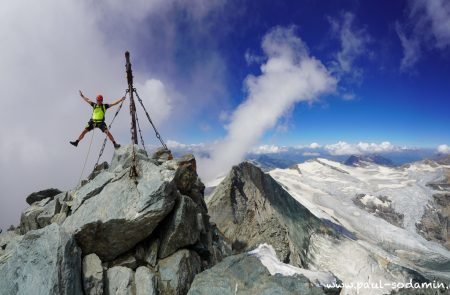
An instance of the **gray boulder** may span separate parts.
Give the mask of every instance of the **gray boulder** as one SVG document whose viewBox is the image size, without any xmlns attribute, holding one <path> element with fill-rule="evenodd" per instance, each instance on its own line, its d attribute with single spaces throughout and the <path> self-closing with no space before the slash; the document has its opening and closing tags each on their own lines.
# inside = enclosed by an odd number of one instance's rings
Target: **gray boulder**
<svg viewBox="0 0 450 295">
<path fill-rule="evenodd" d="M 136 244 L 148 237 L 162 220 L 171 212 L 178 194 L 173 180 L 175 171 L 165 171 L 151 162 L 139 161 L 138 166 L 139 175 L 135 181 L 129 177 L 129 169 L 117 170 L 115 178 L 108 182 L 98 194 L 85 200 L 82 205 L 65 220 L 63 225 L 69 232 L 74 233 L 76 239 L 85 254 L 95 253 L 104 261 L 109 261 L 133 248 Z M 117 160 L 117 155 L 121 155 L 124 161 L 128 161 L 123 151 L 118 150 L 113 159 L 116 169 L 125 165 Z M 105 179 L 100 173 L 92 182 Z M 101 181 L 100 186 L 105 182 Z M 130 148 L 122 148 L 127 150 Z"/>
<path fill-rule="evenodd" d="M 103 271 L 102 262 L 96 254 L 89 254 L 83 258 L 83 281 L 84 291 L 86 295 L 99 295 L 103 294 Z"/>
<path fill-rule="evenodd" d="M 26 197 L 26 202 L 30 205 L 31 205 L 36 202 L 40 201 L 47 198 L 53 199 L 56 195 L 60 194 L 62 192 L 58 189 L 52 188 L 44 190 L 37 192 L 35 192 Z"/>
<path fill-rule="evenodd" d="M 186 246 L 194 244 L 199 240 L 200 232 L 204 227 L 203 220 L 198 218 L 197 214 L 201 215 L 201 211 L 192 199 L 182 195 L 176 204 L 172 214 L 163 229 L 161 244 L 159 250 L 159 257 L 164 258 L 176 252 L 177 250 Z"/>
<path fill-rule="evenodd" d="M 201 270 L 201 260 L 197 253 L 189 250 L 183 249 L 168 257 L 159 261 L 159 270 L 161 282 L 160 291 L 164 294 L 185 294 L 187 293 L 194 278 Z"/>
<path fill-rule="evenodd" d="M 58 201 L 54 199 L 44 206 L 43 211 L 37 216 L 36 220 L 39 227 L 40 228 L 42 228 L 50 224 L 53 217 L 56 214 L 61 210 L 61 206 Z"/>
<path fill-rule="evenodd" d="M 60 227 L 57 225 L 53 224 L 42 229 L 29 232 L 11 249 L 9 249 L 8 253 L 0 257 L 0 289 L 2 294 L 21 294 L 25 295 L 32 294 L 41 295 L 56 294 L 83 294 L 81 274 L 81 251 L 77 246 L 74 239 Z"/>
<path fill-rule="evenodd" d="M 108 170 L 114 172 L 121 171 L 130 167 L 133 165 L 133 148 L 134 150 L 136 162 L 144 161 L 145 162 L 152 162 L 155 164 L 159 164 L 155 161 L 150 159 L 149 158 L 146 151 L 141 148 L 137 145 L 128 145 L 115 150 L 110 166 Z"/>
<path fill-rule="evenodd" d="M 156 295 L 158 294 L 157 283 L 157 278 L 155 274 L 146 267 L 142 266 L 136 269 L 135 275 L 136 295 Z"/>
<path fill-rule="evenodd" d="M 171 151 L 167 149 L 163 148 L 159 148 L 153 153 L 152 158 L 152 159 L 157 161 L 160 164 L 166 161 L 172 160 L 173 158 Z"/>
<path fill-rule="evenodd" d="M 118 266 L 108 269 L 107 273 L 106 286 L 106 295 L 134 295 L 135 293 L 134 272 L 130 269 L 125 267 Z"/>
<path fill-rule="evenodd" d="M 266 268 L 257 257 L 244 254 L 227 257 L 220 263 L 196 276 L 188 292 L 189 295 L 233 295 L 237 294 L 250 295 L 259 294 L 266 295 L 277 294 L 296 295 L 300 294 L 304 295 L 335 294 L 340 294 L 340 289 L 329 289 L 315 285 L 302 275 L 288 276 L 284 276 L 277 274 L 272 276 Z"/>
<path fill-rule="evenodd" d="M 44 212 L 45 207 L 47 203 L 51 201 L 51 198 L 45 198 L 35 202 L 22 213 L 20 223 L 20 234 L 24 234 L 31 230 L 35 230 L 41 228 L 38 223 L 37 218 L 40 214 Z"/>
<path fill-rule="evenodd" d="M 197 169 L 196 165 L 196 161 L 193 155 L 189 154 L 182 157 L 183 158 L 176 159 L 177 164 L 178 168 L 175 178 L 176 183 L 178 188 L 182 194 L 189 195 L 198 177 L 196 169 Z"/>
</svg>

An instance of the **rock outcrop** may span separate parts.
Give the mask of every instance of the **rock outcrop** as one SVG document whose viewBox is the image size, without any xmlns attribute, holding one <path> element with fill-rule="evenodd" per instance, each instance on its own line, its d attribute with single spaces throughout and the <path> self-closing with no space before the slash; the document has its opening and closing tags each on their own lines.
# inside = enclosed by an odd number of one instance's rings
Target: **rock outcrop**
<svg viewBox="0 0 450 295">
<path fill-rule="evenodd" d="M 51 189 L 32 194 L 27 198 L 31 206 L 23 212 L 18 234 L 12 231 L 0 234 L 0 291 L 8 294 L 186 294 L 196 274 L 215 264 L 226 255 L 223 240 L 217 237 L 217 229 L 210 223 L 204 198 L 204 186 L 197 175 L 195 159 L 191 154 L 174 160 L 169 151 L 159 151 L 151 158 L 145 151 L 130 145 L 116 150 L 110 165 L 103 164 L 76 188 L 67 192 Z M 130 169 L 135 162 L 138 175 L 134 178 L 130 178 Z"/>
<path fill-rule="evenodd" d="M 26 202 L 30 205 L 31 205 L 36 202 L 49 198 L 52 199 L 57 195 L 61 193 L 62 192 L 58 189 L 53 188 L 49 189 L 48 189 L 33 193 L 26 197 Z"/>
<path fill-rule="evenodd" d="M 445 177 L 440 181 L 426 184 L 435 191 L 433 198 L 425 209 L 421 220 L 416 225 L 417 232 L 427 239 L 435 241 L 441 244 L 445 247 L 450 250 L 450 169 L 446 169 Z"/>
<path fill-rule="evenodd" d="M 366 194 L 357 194 L 353 200 L 352 200 L 355 205 L 364 210 L 376 216 L 381 218 L 394 225 L 399 227 L 403 227 L 404 215 L 396 212 L 392 205 L 392 201 L 386 196 L 374 196 Z"/>
</svg>

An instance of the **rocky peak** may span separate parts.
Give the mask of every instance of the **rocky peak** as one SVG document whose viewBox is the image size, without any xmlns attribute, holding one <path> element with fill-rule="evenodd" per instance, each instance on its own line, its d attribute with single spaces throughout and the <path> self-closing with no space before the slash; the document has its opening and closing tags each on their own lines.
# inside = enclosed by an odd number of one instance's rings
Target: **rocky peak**
<svg viewBox="0 0 450 295">
<path fill-rule="evenodd" d="M 51 189 L 32 194 L 27 199 L 31 205 L 22 215 L 18 231 L 0 235 L 0 290 L 6 294 L 30 294 L 35 290 L 34 294 L 122 294 L 145 294 L 155 292 L 162 294 L 185 294 L 196 274 L 218 262 L 222 256 L 215 229 L 209 222 L 206 205 L 203 198 L 204 186 L 197 174 L 195 158 L 190 154 L 174 160 L 169 151 L 160 149 L 150 158 L 145 151 L 136 146 L 129 145 L 116 150 L 110 164 L 103 164 L 80 186 L 67 192 Z M 129 176 L 133 160 L 133 148 L 138 176 L 134 179 Z M 66 275 L 46 276 L 54 272 Z"/>
<path fill-rule="evenodd" d="M 303 246 L 308 244 L 308 238 L 314 232 L 327 232 L 321 221 L 288 194 L 272 177 L 266 174 L 259 168 L 248 162 L 244 162 L 234 167 L 226 178 L 216 189 L 208 204 L 211 220 L 215 223 L 226 239 L 233 247 L 234 253 L 241 253 L 256 248 L 259 244 L 267 243 L 272 245 L 281 261 L 295 265 L 305 265 Z"/>
</svg>

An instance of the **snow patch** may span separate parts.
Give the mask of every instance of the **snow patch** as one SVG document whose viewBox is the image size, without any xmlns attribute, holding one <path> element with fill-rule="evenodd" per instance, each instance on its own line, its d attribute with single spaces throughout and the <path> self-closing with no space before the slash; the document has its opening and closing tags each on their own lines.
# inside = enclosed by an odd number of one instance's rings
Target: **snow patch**
<svg viewBox="0 0 450 295">
<path fill-rule="evenodd" d="M 336 279 L 330 272 L 325 272 L 313 271 L 296 267 L 291 265 L 280 262 L 276 256 L 276 252 L 272 246 L 264 243 L 265 244 L 260 244 L 257 248 L 247 253 L 256 256 L 267 269 L 271 275 L 280 274 L 284 276 L 292 276 L 298 274 L 305 276 L 307 278 L 317 286 L 325 286 L 334 284 L 338 284 Z"/>
</svg>

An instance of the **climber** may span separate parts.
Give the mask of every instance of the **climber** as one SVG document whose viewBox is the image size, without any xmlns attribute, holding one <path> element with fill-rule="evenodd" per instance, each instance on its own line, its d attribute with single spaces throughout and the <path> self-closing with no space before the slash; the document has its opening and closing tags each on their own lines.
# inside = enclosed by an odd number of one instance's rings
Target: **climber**
<svg viewBox="0 0 450 295">
<path fill-rule="evenodd" d="M 81 97 L 88 103 L 93 107 L 92 117 L 89 121 L 87 125 L 80 135 L 78 139 L 74 141 L 69 142 L 76 147 L 81 140 L 83 139 L 84 135 L 95 128 L 99 128 L 102 132 L 106 133 L 106 134 L 113 144 L 116 149 L 120 147 L 120 144 L 116 143 L 112 135 L 109 131 L 105 122 L 105 113 L 108 108 L 112 106 L 116 105 L 125 100 L 125 95 L 121 98 L 110 104 L 103 104 L 103 95 L 98 95 L 96 99 L 96 103 L 92 102 L 87 96 L 86 98 L 80 90 L 79 92 Z"/>
</svg>

